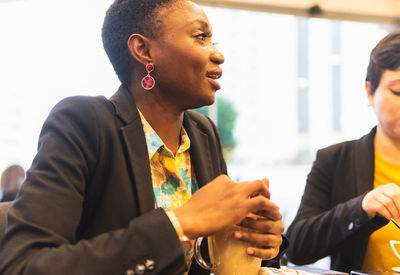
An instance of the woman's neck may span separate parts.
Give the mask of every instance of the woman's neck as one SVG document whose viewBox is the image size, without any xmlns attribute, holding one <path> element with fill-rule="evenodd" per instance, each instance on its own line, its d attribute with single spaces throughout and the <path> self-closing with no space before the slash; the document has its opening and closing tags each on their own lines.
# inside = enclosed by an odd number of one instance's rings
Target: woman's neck
<svg viewBox="0 0 400 275">
<path fill-rule="evenodd" d="M 393 139 L 389 136 L 378 126 L 374 142 L 375 150 L 376 153 L 388 161 L 392 162 L 393 163 L 400 164 L 400 141 L 398 140 Z"/>
<path fill-rule="evenodd" d="M 175 154 L 180 146 L 180 135 L 182 127 L 183 121 L 184 112 L 175 109 L 167 103 L 160 100 L 155 96 L 141 96 L 133 95 L 138 108 L 146 119 L 153 129 L 161 139 L 166 146 Z"/>
</svg>

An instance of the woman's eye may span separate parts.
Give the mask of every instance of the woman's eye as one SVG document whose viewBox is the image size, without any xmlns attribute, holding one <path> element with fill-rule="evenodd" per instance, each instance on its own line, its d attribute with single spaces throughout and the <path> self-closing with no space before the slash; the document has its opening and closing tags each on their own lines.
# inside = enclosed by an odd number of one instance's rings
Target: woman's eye
<svg viewBox="0 0 400 275">
<path fill-rule="evenodd" d="M 205 42 L 206 41 L 208 37 L 212 37 L 207 33 L 201 33 L 197 35 L 196 34 L 196 38 L 202 41 L 203 42 Z"/>
<path fill-rule="evenodd" d="M 391 89 L 390 90 L 394 95 L 399 96 L 400 96 L 400 91 L 396 91 Z"/>
<path fill-rule="evenodd" d="M 197 36 L 199 40 L 200 39 L 201 41 L 205 41 L 207 36 L 204 32 L 203 34 L 200 34 Z"/>
</svg>

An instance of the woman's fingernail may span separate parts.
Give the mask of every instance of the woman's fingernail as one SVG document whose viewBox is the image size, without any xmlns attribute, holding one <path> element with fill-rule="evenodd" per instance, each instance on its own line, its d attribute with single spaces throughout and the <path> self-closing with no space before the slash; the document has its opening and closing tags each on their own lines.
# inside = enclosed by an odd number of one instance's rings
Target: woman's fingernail
<svg viewBox="0 0 400 275">
<path fill-rule="evenodd" d="M 234 234 L 236 239 L 240 239 L 244 236 L 240 233 L 242 232 L 236 231 L 235 230 L 235 234 Z"/>
<path fill-rule="evenodd" d="M 247 248 L 247 253 L 250 255 L 254 255 L 254 250 L 251 248 Z"/>
</svg>

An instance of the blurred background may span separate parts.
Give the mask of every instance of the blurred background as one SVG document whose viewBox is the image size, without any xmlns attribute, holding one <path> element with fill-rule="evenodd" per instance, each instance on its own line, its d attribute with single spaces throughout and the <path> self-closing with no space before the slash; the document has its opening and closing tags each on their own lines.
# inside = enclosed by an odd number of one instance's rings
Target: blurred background
<svg viewBox="0 0 400 275">
<path fill-rule="evenodd" d="M 214 29 L 213 39 L 220 51 L 225 55 L 224 74 L 220 81 L 222 88 L 217 94 L 216 104 L 197 110 L 208 115 L 217 123 L 224 146 L 224 151 L 230 175 L 234 180 L 245 180 L 266 177 L 270 179 L 272 198 L 281 208 L 284 224 L 288 226 L 296 213 L 308 174 L 317 149 L 349 139 L 357 139 L 368 132 L 376 123 L 373 111 L 369 109 L 364 88 L 365 75 L 370 52 L 378 40 L 397 27 L 400 8 L 400 2 L 384 0 L 376 1 L 314 1 L 211 0 L 197 2 L 202 5 Z M 0 0 L 0 171 L 13 164 L 18 164 L 28 170 L 35 153 L 41 127 L 51 108 L 64 97 L 76 95 L 100 95 L 111 96 L 120 84 L 103 50 L 100 33 L 105 11 L 113 0 L 75 0 L 65 1 L 43 0 Z M 318 267 L 330 267 L 325 259 L 314 265 Z"/>
</svg>

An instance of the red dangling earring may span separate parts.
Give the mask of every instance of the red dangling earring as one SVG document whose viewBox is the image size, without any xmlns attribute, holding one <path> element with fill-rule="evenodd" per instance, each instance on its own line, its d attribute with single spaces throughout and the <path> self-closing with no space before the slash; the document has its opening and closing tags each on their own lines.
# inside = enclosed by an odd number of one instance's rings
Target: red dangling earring
<svg viewBox="0 0 400 275">
<path fill-rule="evenodd" d="M 142 78 L 141 83 L 142 87 L 146 90 L 151 90 L 155 85 L 155 79 L 151 76 L 150 75 L 150 71 L 151 73 L 154 69 L 154 65 L 151 63 L 150 63 L 146 65 L 145 68 L 147 72 L 147 74 L 146 76 Z"/>
</svg>

